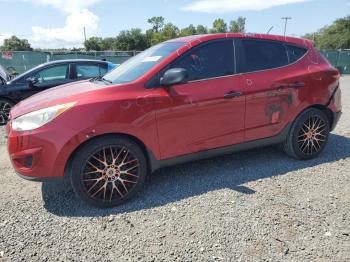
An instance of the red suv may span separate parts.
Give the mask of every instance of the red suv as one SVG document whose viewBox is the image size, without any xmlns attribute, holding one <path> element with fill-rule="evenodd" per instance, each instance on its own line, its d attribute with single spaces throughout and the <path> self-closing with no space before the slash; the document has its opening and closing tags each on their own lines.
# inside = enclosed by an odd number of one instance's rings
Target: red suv
<svg viewBox="0 0 350 262">
<path fill-rule="evenodd" d="M 13 166 L 18 174 L 26 179 L 39 180 L 69 176 L 75 192 L 88 203 L 100 207 L 113 207 L 127 200 L 140 190 L 147 174 L 165 166 L 245 149 L 276 144 L 280 144 L 289 155 L 298 159 L 310 159 L 319 155 L 325 147 L 329 133 L 335 126 L 341 114 L 341 93 L 339 87 L 339 73 L 313 46 L 311 41 L 287 37 L 256 34 L 216 34 L 180 38 L 159 44 L 141 53 L 101 78 L 61 86 L 41 93 L 21 102 L 11 112 L 8 127 L 8 149 Z"/>
</svg>

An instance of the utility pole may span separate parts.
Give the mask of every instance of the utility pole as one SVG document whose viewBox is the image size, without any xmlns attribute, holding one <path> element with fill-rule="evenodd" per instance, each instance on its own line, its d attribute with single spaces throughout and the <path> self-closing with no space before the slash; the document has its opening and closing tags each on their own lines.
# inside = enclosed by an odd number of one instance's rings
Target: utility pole
<svg viewBox="0 0 350 262">
<path fill-rule="evenodd" d="M 86 37 L 86 32 L 85 25 L 83 29 L 84 33 L 84 38 L 86 43 L 87 38 Z"/>
<path fill-rule="evenodd" d="M 280 19 L 285 20 L 284 35 L 285 36 L 286 36 L 287 26 L 288 20 L 293 19 L 290 17 L 283 17 Z"/>
</svg>

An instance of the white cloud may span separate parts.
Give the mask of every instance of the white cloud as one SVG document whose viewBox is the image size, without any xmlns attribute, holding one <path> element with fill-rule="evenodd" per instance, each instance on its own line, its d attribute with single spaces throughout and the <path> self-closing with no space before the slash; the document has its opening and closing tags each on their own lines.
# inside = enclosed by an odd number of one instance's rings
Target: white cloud
<svg viewBox="0 0 350 262">
<path fill-rule="evenodd" d="M 183 9 L 187 11 L 193 11 L 211 13 L 220 13 L 242 11 L 255 10 L 261 10 L 270 8 L 276 6 L 284 5 L 288 4 L 306 2 L 311 0 L 198 0 L 193 3 L 186 6 Z"/>
<path fill-rule="evenodd" d="M 68 13 L 76 12 L 93 5 L 103 0 L 21 0 L 27 2 L 31 2 L 35 4 L 50 6 L 55 8 L 60 9 Z"/>
<path fill-rule="evenodd" d="M 80 11 L 76 11 L 67 16 L 64 26 L 59 28 L 52 28 L 36 26 L 33 26 L 32 29 L 33 34 L 30 40 L 31 44 L 35 47 L 48 48 L 60 48 L 64 47 L 68 48 L 75 47 L 81 47 L 84 40 L 83 28 L 85 27 L 90 33 L 96 31 L 98 28 L 98 22 L 99 18 L 94 14 L 86 9 Z"/>
</svg>

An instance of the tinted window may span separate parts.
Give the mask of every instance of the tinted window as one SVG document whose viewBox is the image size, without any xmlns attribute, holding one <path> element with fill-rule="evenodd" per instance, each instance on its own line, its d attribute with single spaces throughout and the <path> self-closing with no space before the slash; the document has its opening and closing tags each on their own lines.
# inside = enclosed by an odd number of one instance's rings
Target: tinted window
<svg viewBox="0 0 350 262">
<path fill-rule="evenodd" d="M 78 64 L 76 65 L 77 77 L 80 78 L 91 78 L 96 77 L 100 75 L 100 67 L 99 65 L 87 64 Z"/>
<path fill-rule="evenodd" d="M 240 73 L 245 72 L 250 72 L 269 69 L 280 67 L 288 64 L 288 59 L 286 49 L 283 44 L 277 42 L 257 40 L 241 40 L 241 47 L 242 53 L 239 54 L 239 63 L 238 70 Z"/>
<path fill-rule="evenodd" d="M 110 81 L 115 84 L 123 83 L 127 83 L 136 80 L 162 61 L 172 53 L 178 49 L 186 43 L 182 42 L 164 42 L 148 49 L 128 60 L 110 72 L 106 74 L 104 78 Z"/>
<path fill-rule="evenodd" d="M 60 81 L 67 79 L 68 67 L 68 65 L 58 65 L 60 66 L 56 66 L 41 70 L 41 71 L 35 73 L 34 75 L 38 80 L 39 83 L 49 82 L 53 82 Z"/>
<path fill-rule="evenodd" d="M 107 67 L 100 66 L 100 75 L 105 75 L 108 71 Z"/>
<path fill-rule="evenodd" d="M 300 59 L 307 51 L 307 49 L 290 45 L 286 45 L 287 50 L 289 59 L 289 63 L 292 63 Z"/>
<path fill-rule="evenodd" d="M 201 47 L 195 48 L 186 53 L 179 59 L 172 64 L 170 68 L 183 68 L 187 70 L 189 77 L 189 81 L 193 80 L 197 80 L 210 78 L 217 77 L 234 74 L 234 55 L 233 40 L 227 40 L 225 41 L 218 41 L 206 44 Z"/>
</svg>

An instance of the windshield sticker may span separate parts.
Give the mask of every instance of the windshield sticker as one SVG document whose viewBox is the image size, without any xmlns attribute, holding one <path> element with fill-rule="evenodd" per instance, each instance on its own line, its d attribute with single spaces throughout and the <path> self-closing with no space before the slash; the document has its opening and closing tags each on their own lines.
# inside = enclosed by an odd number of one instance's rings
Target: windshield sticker
<svg viewBox="0 0 350 262">
<path fill-rule="evenodd" d="M 155 62 L 162 58 L 162 56 L 148 56 L 150 57 L 146 57 L 142 62 Z"/>
</svg>

